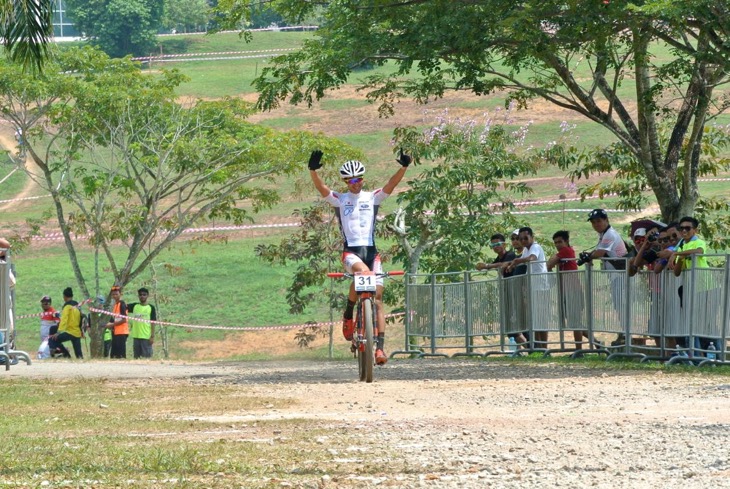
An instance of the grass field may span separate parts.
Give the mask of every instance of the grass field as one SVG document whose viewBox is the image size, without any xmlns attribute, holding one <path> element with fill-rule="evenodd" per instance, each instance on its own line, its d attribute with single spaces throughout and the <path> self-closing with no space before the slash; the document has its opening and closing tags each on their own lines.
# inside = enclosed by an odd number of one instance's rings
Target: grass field
<svg viewBox="0 0 730 489">
<path fill-rule="evenodd" d="M 321 305 L 296 318 L 288 314 L 284 293 L 295 265 L 270 267 L 255 257 L 253 250 L 256 244 L 277 241 L 287 230 L 230 234 L 228 242 L 192 246 L 190 241 L 182 240 L 161 256 L 156 265 L 157 272 L 154 278 L 150 273 L 129 285 L 126 300 L 134 301 L 136 287 L 156 281 L 156 301 L 163 319 L 178 323 L 254 327 L 328 320 L 328 312 Z M 379 119 L 375 110 L 353 86 L 348 86 L 319 102 L 311 109 L 286 105 L 272 112 L 254 116 L 255 121 L 280 130 L 305 129 L 339 137 L 363 152 L 374 182 L 379 183 L 394 171 L 393 149 L 389 144 L 393 129 L 399 125 L 426 126 L 425 108 L 432 114 L 447 109 L 455 115 L 477 118 L 504 105 L 505 93 L 476 97 L 460 92 L 422 107 L 405 101 L 397 106 L 395 118 Z M 34 242 L 30 248 L 15 258 L 19 283 L 16 294 L 18 314 L 31 314 L 39 311 L 38 298 L 45 294 L 53 295 L 56 306 L 60 304 L 60 291 L 67 285 L 75 286 L 65 248 L 58 243 Z M 196 97 L 213 98 L 229 95 L 255 99 L 250 83 L 267 63 L 266 59 L 197 61 L 164 64 L 164 68 L 178 69 L 191 79 L 178 90 L 182 98 Z M 298 48 L 311 33 L 285 32 L 256 33 L 248 45 L 235 34 L 163 38 L 160 51 L 165 54 L 224 52 Z M 570 202 L 526 207 L 529 211 L 560 211 L 556 213 L 525 214 L 522 223 L 533 227 L 544 244 L 557 229 L 570 229 L 575 249 L 585 249 L 595 244 L 595 234 L 585 220 L 585 213 L 571 210 L 599 207 L 615 208 L 616 199 L 608 198 L 603 201 Z M 580 144 L 591 145 L 613 139 L 605 129 L 579 118 L 574 114 L 536 103 L 530 110 L 515 112 L 514 127 L 532 121 L 527 143 L 539 147 L 560 136 L 560 121 L 566 120 L 576 125 L 575 133 Z M 534 189 L 531 199 L 557 199 L 561 195 L 575 197 L 560 169 L 548 167 L 527 178 Z M 292 181 L 281 182 L 284 196 L 281 204 L 260 214 L 258 222 L 293 222 L 292 212 L 315 199 L 312 195 L 294 195 Z M 225 332 L 205 330 L 176 330 L 172 343 L 172 357 L 191 357 L 197 341 L 212 345 L 229 337 Z M 2 232 L 10 232 L 28 218 L 38 218 L 51 207 L 49 199 L 8 205 L 4 208 Z M 36 345 L 37 320 L 31 319 L 19 322 L 21 347 L 33 352 Z M 0 199 L 8 199 L 18 195 L 27 183 L 26 177 L 18 172 L 0 186 Z M 703 195 L 726 195 L 726 183 L 703 183 L 700 188 Z M 622 230 L 632 218 L 632 214 L 614 213 L 612 219 Z M 93 259 L 90 250 L 82 249 L 82 262 L 86 272 L 91 272 Z M 54 232 L 56 227 L 51 219 L 45 228 L 45 232 Z M 394 210 L 394 198 L 383 207 L 385 212 Z M 101 281 L 99 290 L 104 294 L 111 284 Z M 304 354 L 324 355 L 321 343 L 316 350 Z M 10 172 L 11 165 L 3 163 L 0 167 L 6 169 L 0 177 Z M 622 90 L 631 90 L 631 84 L 627 81 Z M 408 175 L 413 176 L 420 170 L 416 167 Z M 393 68 L 386 66 L 375 71 L 386 71 Z M 302 178 L 307 178 L 302 161 Z M 490 251 L 484 250 L 485 258 L 490 258 Z M 357 73 L 355 80 L 366 73 Z M 163 65 L 152 66 L 155 71 Z"/>
</svg>

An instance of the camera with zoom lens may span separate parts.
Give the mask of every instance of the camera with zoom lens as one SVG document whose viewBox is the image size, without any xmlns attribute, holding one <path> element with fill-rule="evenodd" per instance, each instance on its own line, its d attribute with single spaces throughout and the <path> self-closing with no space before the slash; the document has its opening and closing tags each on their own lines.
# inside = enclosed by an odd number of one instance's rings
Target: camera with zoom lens
<svg viewBox="0 0 730 489">
<path fill-rule="evenodd" d="M 659 234 L 658 232 L 652 232 L 654 233 L 650 233 L 647 237 L 647 240 L 650 242 L 654 242 L 658 240 Z"/>
<path fill-rule="evenodd" d="M 576 263 L 578 265 L 576 266 L 581 266 L 591 261 L 591 252 L 584 251 L 584 252 L 579 253 L 579 257 Z"/>
</svg>

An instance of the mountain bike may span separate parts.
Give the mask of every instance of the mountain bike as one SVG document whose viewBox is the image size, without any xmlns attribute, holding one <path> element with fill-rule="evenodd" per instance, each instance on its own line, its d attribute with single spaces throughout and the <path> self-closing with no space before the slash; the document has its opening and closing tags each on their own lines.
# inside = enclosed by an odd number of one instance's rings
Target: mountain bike
<svg viewBox="0 0 730 489">
<path fill-rule="evenodd" d="M 331 278 L 352 278 L 358 298 L 356 306 L 355 329 L 352 340 L 351 350 L 358 359 L 359 373 L 359 379 L 368 383 L 373 382 L 373 367 L 375 360 L 375 342 L 378 335 L 377 313 L 375 302 L 376 282 L 378 277 L 385 277 L 403 275 L 404 271 L 397 271 L 378 273 L 369 271 L 360 273 L 333 272 L 326 275 Z"/>
</svg>

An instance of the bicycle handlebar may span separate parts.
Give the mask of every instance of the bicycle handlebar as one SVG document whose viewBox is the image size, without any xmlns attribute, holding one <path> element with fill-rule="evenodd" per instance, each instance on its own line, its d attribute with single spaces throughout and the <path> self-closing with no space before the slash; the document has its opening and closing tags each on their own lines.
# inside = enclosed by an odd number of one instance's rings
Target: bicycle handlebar
<svg viewBox="0 0 730 489">
<path fill-rule="evenodd" d="M 326 274 L 329 278 L 344 278 L 342 277 L 350 278 L 354 277 L 356 274 L 349 273 L 345 272 L 331 272 Z M 395 271 L 379 273 L 376 273 L 376 276 L 381 277 L 396 276 L 400 276 L 405 274 L 405 272 L 401 270 L 402 271 Z"/>
</svg>

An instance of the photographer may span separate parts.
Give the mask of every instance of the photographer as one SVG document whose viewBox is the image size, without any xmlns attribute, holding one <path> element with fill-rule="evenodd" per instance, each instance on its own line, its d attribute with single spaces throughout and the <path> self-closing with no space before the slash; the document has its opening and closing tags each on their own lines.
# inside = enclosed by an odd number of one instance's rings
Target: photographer
<svg viewBox="0 0 730 489">
<path fill-rule="evenodd" d="M 661 245 L 659 242 L 660 231 L 658 227 L 650 228 L 647 234 L 645 228 L 638 228 L 634 234 L 634 241 L 636 249 L 635 255 L 629 263 L 629 276 L 637 275 L 638 271 L 645 267 L 650 270 L 653 270 L 655 261 L 658 259 L 658 254 L 661 250 Z"/>
<path fill-rule="evenodd" d="M 586 255 L 581 252 L 581 263 L 584 256 L 590 261 L 602 258 L 623 258 L 627 253 L 626 245 L 617 231 L 610 225 L 606 211 L 603 209 L 595 209 L 589 213 L 588 220 L 599 236 L 598 243 L 595 250 Z M 625 263 L 625 260 L 601 260 L 601 270 L 611 270 L 622 269 L 621 262 Z"/>
</svg>

